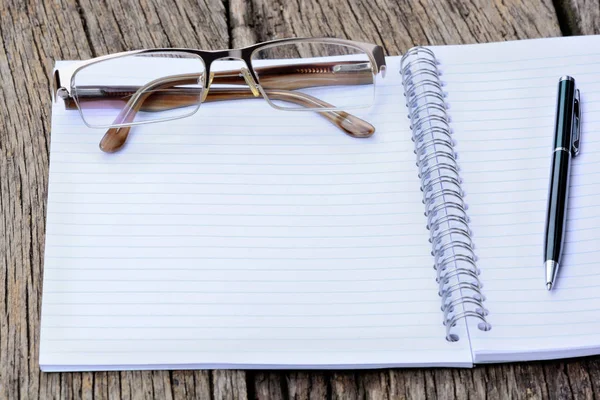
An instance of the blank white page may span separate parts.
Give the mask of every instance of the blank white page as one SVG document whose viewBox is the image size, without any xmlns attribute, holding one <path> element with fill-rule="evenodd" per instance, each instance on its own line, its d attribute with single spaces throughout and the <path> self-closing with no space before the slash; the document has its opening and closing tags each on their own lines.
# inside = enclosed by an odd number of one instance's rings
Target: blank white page
<svg viewBox="0 0 600 400">
<path fill-rule="evenodd" d="M 577 356 L 600 353 L 600 141 L 600 36 L 588 36 L 478 45 L 433 48 L 441 62 L 459 158 L 476 247 L 492 330 L 486 333 L 470 328 L 475 362 L 527 360 Z M 558 79 L 564 75 L 573 75 L 581 92 L 583 115 L 581 156 L 573 159 L 566 242 L 562 265 L 553 291 L 546 291 L 543 264 L 543 239 Z"/>
<path fill-rule="evenodd" d="M 135 127 L 125 149 L 115 154 L 104 154 L 97 148 L 104 131 L 85 128 L 76 111 L 66 111 L 59 101 L 53 109 L 40 359 L 43 370 L 95 370 L 173 368 L 337 368 L 442 365 L 472 365 L 469 340 L 447 343 L 444 330 L 410 135 L 397 58 L 389 58 L 388 77 L 378 82 L 377 103 L 372 109 L 356 113 L 378 128 L 372 139 L 351 139 L 316 113 L 274 111 L 263 99 L 203 104 L 198 113 L 187 119 Z M 465 326 L 457 327 L 459 336 L 467 338 Z"/>
</svg>

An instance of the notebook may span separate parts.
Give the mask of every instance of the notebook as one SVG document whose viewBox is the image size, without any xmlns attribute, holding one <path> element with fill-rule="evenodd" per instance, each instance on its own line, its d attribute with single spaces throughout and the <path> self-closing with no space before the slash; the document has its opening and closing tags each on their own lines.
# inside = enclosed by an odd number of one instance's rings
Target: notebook
<svg viewBox="0 0 600 400">
<path fill-rule="evenodd" d="M 363 368 L 442 366 L 468 367 L 481 363 L 574 357 L 600 353 L 600 246 L 600 51 L 600 35 L 471 45 L 430 47 L 387 59 L 387 77 L 377 82 L 376 106 L 355 113 L 377 127 L 372 139 L 349 138 L 316 114 L 276 111 L 263 101 L 204 104 L 192 118 L 137 127 L 125 151 L 108 155 L 98 150 L 99 130 L 85 128 L 76 112 L 66 111 L 59 101 L 53 109 L 39 366 L 46 371 L 207 368 Z M 573 161 L 566 245 L 563 262 L 554 291 L 546 291 L 542 260 L 542 245 L 558 78 L 573 75 L 582 93 L 582 153 Z M 455 196 L 447 144 L 441 142 L 435 157 L 415 156 L 415 129 L 450 129 L 461 185 Z M 443 205 L 425 216 L 424 200 L 445 188 Z M 404 93 L 423 93 L 418 104 L 407 102 Z M 432 216 L 443 217 L 446 225 L 426 226 Z M 460 234 L 462 218 L 468 217 L 468 232 Z M 440 241 L 444 229 L 454 229 Z"/>
</svg>

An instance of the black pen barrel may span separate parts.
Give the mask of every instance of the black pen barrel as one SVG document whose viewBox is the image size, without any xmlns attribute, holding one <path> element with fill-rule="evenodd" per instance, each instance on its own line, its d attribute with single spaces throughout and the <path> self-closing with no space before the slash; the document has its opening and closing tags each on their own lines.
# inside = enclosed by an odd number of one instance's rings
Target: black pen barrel
<svg viewBox="0 0 600 400">
<path fill-rule="evenodd" d="M 571 151 L 573 130 L 573 126 L 575 111 L 576 88 L 574 79 L 568 76 L 563 78 L 559 81 L 558 88 L 558 92 L 554 138 L 554 149 L 562 148 Z"/>
<path fill-rule="evenodd" d="M 544 261 L 552 260 L 559 264 L 563 246 L 565 231 L 571 159 L 572 155 L 572 141 L 575 107 L 576 89 L 574 79 L 570 77 L 564 77 L 559 80 L 553 152 L 549 188 L 544 247 Z"/>
<path fill-rule="evenodd" d="M 548 202 L 546 221 L 545 242 L 545 247 L 544 261 L 553 260 L 560 264 L 560 256 L 562 253 L 566 224 L 568 193 L 570 170 L 571 153 L 562 149 L 554 151 L 553 155 Z"/>
</svg>

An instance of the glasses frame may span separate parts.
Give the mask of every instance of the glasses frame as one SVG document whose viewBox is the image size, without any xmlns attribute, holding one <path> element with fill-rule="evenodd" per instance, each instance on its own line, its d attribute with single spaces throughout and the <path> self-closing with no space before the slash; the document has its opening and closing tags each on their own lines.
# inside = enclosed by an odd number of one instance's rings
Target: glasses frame
<svg viewBox="0 0 600 400">
<path fill-rule="evenodd" d="M 63 68 L 55 68 L 53 75 L 53 86 L 52 97 L 55 102 L 59 96 L 63 100 L 67 109 L 77 109 L 84 124 L 91 128 L 100 128 L 87 122 L 75 92 L 75 77 L 77 72 L 88 66 L 107 60 L 134 55 L 158 53 L 171 53 L 188 54 L 198 57 L 204 65 L 204 71 L 197 74 L 188 74 L 168 76 L 156 79 L 143 86 L 130 88 L 131 98 L 113 123 L 103 127 L 108 129 L 98 145 L 103 152 L 112 153 L 120 150 L 126 143 L 130 130 L 134 126 L 174 120 L 190 117 L 198 111 L 202 102 L 256 98 L 262 96 L 272 108 L 288 111 L 309 111 L 318 113 L 351 137 L 360 138 L 372 137 L 376 127 L 344 110 L 352 108 L 366 108 L 371 105 L 339 108 L 308 94 L 293 90 L 315 86 L 328 86 L 323 82 L 324 74 L 339 75 L 329 81 L 335 85 L 348 79 L 343 72 L 348 72 L 352 74 L 369 72 L 373 85 L 378 74 L 385 78 L 386 66 L 383 47 L 373 44 L 334 38 L 293 38 L 268 41 L 237 49 L 216 50 L 212 51 L 182 48 L 160 48 L 129 51 L 99 57 L 71 64 Z M 356 49 L 366 54 L 369 60 L 368 67 L 360 62 L 350 61 L 311 63 L 254 67 L 252 61 L 253 55 L 258 51 L 276 46 L 297 43 L 318 43 L 344 46 Z M 199 100 L 194 110 L 186 114 L 145 121 L 133 121 L 136 112 L 148 103 L 147 89 L 172 85 L 188 85 L 192 83 L 200 86 Z M 211 72 L 211 65 L 218 60 L 240 60 L 247 66 L 239 70 Z M 210 88 L 214 78 L 214 83 L 245 84 L 246 89 Z M 306 109 L 281 107 L 271 101 L 271 96 L 276 100 L 281 100 L 302 105 Z M 273 76 L 266 75 L 262 85 L 256 70 L 268 70 Z M 288 73 L 303 79 L 292 79 L 282 82 L 278 75 Z M 63 81 L 69 85 L 61 85 Z"/>
<path fill-rule="evenodd" d="M 53 102 L 59 97 L 66 101 L 74 101 L 85 125 L 91 128 L 101 128 L 96 125 L 90 125 L 85 118 L 76 96 L 73 95 L 75 84 L 74 80 L 77 72 L 86 67 L 104 61 L 134 55 L 173 52 L 198 56 L 204 64 L 204 77 L 210 77 L 212 62 L 225 59 L 243 61 L 246 65 L 255 87 L 266 101 L 274 108 L 287 111 L 310 111 L 315 112 L 336 111 L 341 109 L 336 107 L 314 108 L 286 108 L 273 103 L 263 88 L 252 64 L 253 55 L 258 51 L 285 44 L 308 43 L 339 44 L 361 51 L 368 55 L 374 77 L 380 73 L 385 76 L 386 67 L 384 53 L 382 47 L 374 44 L 335 38 L 291 38 L 287 39 L 280 39 L 259 43 L 242 48 L 217 50 L 204 50 L 184 48 L 158 48 L 129 51 L 102 56 L 76 63 L 67 67 L 55 68 L 53 76 Z M 122 124 L 111 124 L 105 128 L 126 127 L 186 118 L 196 113 L 201 103 L 200 101 L 194 111 L 184 115 L 148 121 L 131 122 Z M 204 79 L 201 96 L 208 90 L 211 83 L 211 79 Z M 68 86 L 64 86 L 61 82 L 69 82 Z M 345 110 L 353 107 L 344 107 Z"/>
</svg>

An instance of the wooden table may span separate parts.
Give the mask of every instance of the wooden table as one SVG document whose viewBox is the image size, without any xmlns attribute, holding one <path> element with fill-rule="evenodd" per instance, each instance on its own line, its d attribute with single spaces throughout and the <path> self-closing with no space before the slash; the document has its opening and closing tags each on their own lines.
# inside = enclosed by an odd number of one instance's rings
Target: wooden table
<svg viewBox="0 0 600 400">
<path fill-rule="evenodd" d="M 600 31 L 600 6 L 587 0 L 445 0 L 296 0 L 127 0 L 123 2 L 86 0 L 39 1 L 0 0 L 0 207 L 2 218 L 0 234 L 0 398 L 176 398 L 251 398 L 269 399 L 372 398 L 591 398 L 600 396 L 600 358 L 482 366 L 472 369 L 398 369 L 375 371 L 276 372 L 264 371 L 166 371 L 91 373 L 40 373 L 38 355 L 50 129 L 50 77 L 55 59 L 81 59 L 124 50 L 151 47 L 193 47 L 211 49 L 240 46 L 273 38 L 326 35 L 380 43 L 389 55 L 397 55 L 417 44 L 458 44 L 578 34 L 592 34 Z"/>
</svg>

